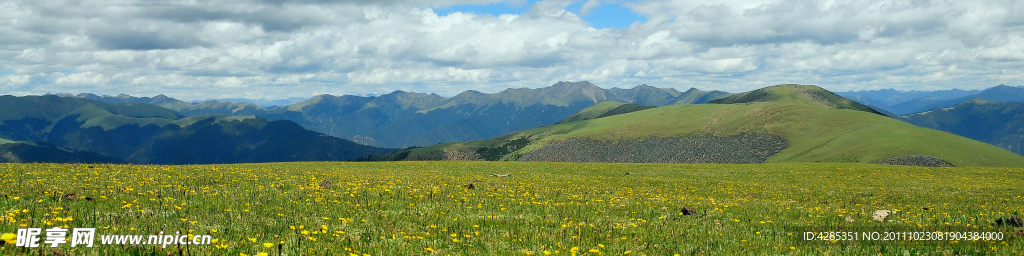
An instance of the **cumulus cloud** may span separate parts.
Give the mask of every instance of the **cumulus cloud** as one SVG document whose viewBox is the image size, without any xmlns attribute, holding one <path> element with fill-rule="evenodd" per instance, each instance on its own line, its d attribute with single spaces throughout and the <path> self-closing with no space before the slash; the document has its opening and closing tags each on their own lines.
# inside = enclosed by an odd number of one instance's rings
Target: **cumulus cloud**
<svg viewBox="0 0 1024 256">
<path fill-rule="evenodd" d="M 588 12 L 604 3 L 598 0 L 576 0 L 579 10 L 573 10 L 573 0 L 547 0 L 532 2 L 522 14 L 491 15 L 455 12 L 441 15 L 433 10 L 438 7 L 498 3 L 490 0 L 285 1 L 267 0 L 233 1 L 16 1 L 0 1 L 0 59 L 0 94 L 33 94 L 53 92 L 153 95 L 161 93 L 185 99 L 237 97 L 269 98 L 306 97 L 317 94 L 381 94 L 397 89 L 453 95 L 466 89 L 493 92 L 509 87 L 543 87 L 558 81 L 589 80 L 605 87 L 628 87 L 643 83 L 663 87 L 715 89 L 738 92 L 781 83 L 817 84 L 834 90 L 983 88 L 999 84 L 1021 84 L 1024 43 L 1024 5 L 1013 1 L 857 1 L 703 1 L 659 0 L 619 3 L 648 19 L 623 29 L 594 29 L 587 24 Z M 525 1 L 511 1 L 511 5 L 524 5 Z"/>
</svg>

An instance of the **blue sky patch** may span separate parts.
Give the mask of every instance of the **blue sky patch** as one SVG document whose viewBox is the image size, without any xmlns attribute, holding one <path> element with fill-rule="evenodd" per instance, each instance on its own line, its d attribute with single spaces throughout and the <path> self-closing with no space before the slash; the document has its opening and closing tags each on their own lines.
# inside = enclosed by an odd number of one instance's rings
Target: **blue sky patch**
<svg viewBox="0 0 1024 256">
<path fill-rule="evenodd" d="M 580 15 L 581 19 L 588 21 L 593 27 L 598 29 L 607 28 L 626 28 L 637 21 L 643 22 L 647 20 L 642 16 L 632 11 L 632 10 L 617 3 L 604 3 L 590 11 L 589 15 Z M 579 13 L 582 3 L 583 2 L 575 3 L 567 9 Z"/>
<path fill-rule="evenodd" d="M 609 28 L 614 28 L 619 29 L 628 27 L 636 21 L 647 21 L 644 17 L 617 3 L 604 3 L 595 8 L 587 15 L 580 15 L 583 4 L 587 1 L 575 1 L 565 8 L 567 11 L 575 13 L 594 27 L 598 29 Z M 497 17 L 503 14 L 512 14 L 521 15 L 531 8 L 537 0 L 532 0 L 520 5 L 515 5 L 508 3 L 496 3 L 477 5 L 456 5 L 448 7 L 440 7 L 434 8 L 435 13 L 442 16 L 457 12 L 468 13 L 473 13 L 479 15 L 489 15 Z"/>
</svg>

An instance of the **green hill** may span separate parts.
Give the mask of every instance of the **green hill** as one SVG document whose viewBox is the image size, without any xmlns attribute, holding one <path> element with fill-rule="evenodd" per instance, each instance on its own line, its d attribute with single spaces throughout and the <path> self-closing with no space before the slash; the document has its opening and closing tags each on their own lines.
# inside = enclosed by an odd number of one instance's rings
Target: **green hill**
<svg viewBox="0 0 1024 256">
<path fill-rule="evenodd" d="M 956 166 L 1024 166 L 1024 158 L 994 146 L 937 130 L 922 128 L 882 115 L 873 110 L 815 86 L 784 85 L 770 87 L 725 98 L 715 104 L 667 106 L 589 120 L 561 123 L 485 140 L 443 144 L 394 152 L 381 160 L 506 160 L 596 162 L 687 162 L 710 163 L 809 162 L 842 162 L 865 163 L 911 161 L 903 164 L 913 164 L 919 155 L 926 160 L 937 158 Z M 600 112 L 609 108 L 611 104 L 602 104 L 580 112 Z"/>
</svg>

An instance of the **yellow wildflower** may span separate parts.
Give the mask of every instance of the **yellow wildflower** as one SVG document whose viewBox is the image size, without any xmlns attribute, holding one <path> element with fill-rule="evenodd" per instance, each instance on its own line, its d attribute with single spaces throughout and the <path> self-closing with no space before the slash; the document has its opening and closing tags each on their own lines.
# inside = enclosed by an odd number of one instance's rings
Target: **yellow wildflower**
<svg viewBox="0 0 1024 256">
<path fill-rule="evenodd" d="M 1 237 L 0 235 L 0 240 L 2 240 L 9 244 L 14 244 L 16 241 L 16 235 L 12 233 L 4 233 Z"/>
</svg>

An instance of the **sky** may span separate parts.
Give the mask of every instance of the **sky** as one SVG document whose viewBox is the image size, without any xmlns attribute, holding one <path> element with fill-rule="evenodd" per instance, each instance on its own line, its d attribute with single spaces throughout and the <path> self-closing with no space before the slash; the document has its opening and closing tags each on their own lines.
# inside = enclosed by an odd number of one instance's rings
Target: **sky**
<svg viewBox="0 0 1024 256">
<path fill-rule="evenodd" d="M 493 93 L 509 88 L 540 88 L 562 81 L 588 81 L 605 88 L 629 88 L 641 84 L 663 87 L 741 92 L 777 84 L 811 84 L 838 91 L 892 88 L 902 90 L 981 89 L 1001 84 L 1020 85 L 1024 79 L 1024 1 L 944 1 L 914 0 L 870 1 L 785 0 L 781 1 L 589 0 L 498 1 L 494 0 L 242 0 L 162 0 L 0 0 L 0 94 L 83 93 L 146 96 L 163 94 L 185 100 L 225 98 L 276 99 L 327 94 L 369 95 L 401 90 L 452 96 L 467 89 Z"/>
</svg>

